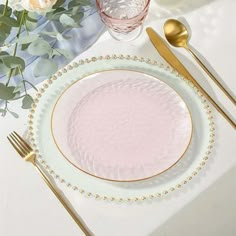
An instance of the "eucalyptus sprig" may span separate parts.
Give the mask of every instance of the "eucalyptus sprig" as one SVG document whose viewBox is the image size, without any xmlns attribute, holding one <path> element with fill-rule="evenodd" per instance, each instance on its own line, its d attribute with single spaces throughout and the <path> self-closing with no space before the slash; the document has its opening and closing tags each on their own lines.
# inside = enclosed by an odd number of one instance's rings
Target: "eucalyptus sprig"
<svg viewBox="0 0 236 236">
<path fill-rule="evenodd" d="M 17 114 L 9 109 L 9 104 L 14 101 L 21 99 L 22 109 L 29 109 L 33 102 L 33 98 L 27 93 L 27 88 L 31 87 L 38 90 L 30 81 L 31 78 L 25 78 L 24 74 L 26 65 L 25 58 L 19 56 L 20 51 L 35 58 L 39 58 L 33 69 L 33 74 L 35 78 L 42 76 L 48 77 L 57 71 L 58 65 L 54 59 L 57 57 L 63 57 L 68 60 L 72 60 L 72 54 L 62 48 L 55 47 L 57 41 L 67 40 L 71 38 L 64 34 L 71 29 L 80 27 L 80 23 L 84 16 L 85 7 L 91 6 L 90 0 L 70 0 L 66 1 L 62 0 L 36 0 L 32 1 L 28 0 L 6 0 L 5 4 L 0 4 L 0 107 L 0 115 L 5 116 L 8 112 L 17 118 Z M 39 26 L 39 22 L 43 20 L 47 22 L 54 22 L 60 26 L 61 32 L 43 30 L 35 34 L 35 29 Z M 42 1 L 46 1 L 44 5 L 40 5 Z M 17 77 L 17 80 L 12 80 L 13 77 Z M 44 9 L 45 5 L 48 9 Z M 22 4 L 19 7 L 19 2 Z"/>
</svg>

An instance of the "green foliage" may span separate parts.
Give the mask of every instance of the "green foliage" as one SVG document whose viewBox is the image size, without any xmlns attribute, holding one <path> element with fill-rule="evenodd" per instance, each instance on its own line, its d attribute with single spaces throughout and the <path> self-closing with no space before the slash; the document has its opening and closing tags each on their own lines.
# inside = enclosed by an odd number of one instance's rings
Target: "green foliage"
<svg viewBox="0 0 236 236">
<path fill-rule="evenodd" d="M 29 84 L 34 90 L 38 91 L 38 89 L 30 82 L 26 80 L 23 80 L 23 82 Z"/>
<path fill-rule="evenodd" d="M 9 71 L 10 70 L 6 65 L 1 62 L 0 63 L 0 75 L 6 75 Z"/>
<path fill-rule="evenodd" d="M 34 102 L 32 97 L 30 95 L 26 94 L 22 100 L 22 106 L 20 106 L 24 109 L 30 109 L 33 103 Z"/>
<path fill-rule="evenodd" d="M 65 36 L 58 32 L 48 32 L 44 31 L 46 32 L 42 31 L 44 32 L 40 32 L 40 35 L 44 36 L 45 35 L 50 37 L 53 38 L 57 39 L 59 41 L 66 40 L 64 39 L 68 39 L 72 38 L 69 36 Z"/>
<path fill-rule="evenodd" d="M 0 36 L 0 45 L 2 45 L 10 34 L 12 27 L 3 23 L 4 22 L 0 22 L 0 33 L 1 31 Z"/>
<path fill-rule="evenodd" d="M 91 4 L 90 0 L 70 0 L 67 6 L 63 6 L 62 1 L 58 1 L 53 8 L 53 9 L 51 12 L 47 13 L 46 17 L 50 20 L 54 21 L 58 21 L 66 28 L 73 28 L 80 27 L 80 22 L 84 15 L 83 12 L 83 7 Z"/>
<path fill-rule="evenodd" d="M 55 21 L 58 26 L 59 23 L 61 30 L 60 32 L 48 31 L 42 31 L 36 34 L 32 32 L 38 25 L 38 21 L 42 16 L 35 12 L 19 11 L 14 11 L 9 7 L 3 4 L 0 4 L 0 75 L 5 75 L 7 79 L 6 83 L 0 82 L 0 104 L 4 103 L 6 105 L 0 108 L 0 115 L 5 116 L 7 112 L 16 118 L 20 117 L 8 108 L 8 104 L 14 100 L 22 99 L 22 109 L 27 109 L 31 108 L 33 101 L 32 97 L 26 92 L 26 85 L 31 87 L 36 90 L 38 89 L 29 81 L 24 76 L 25 63 L 24 59 L 17 55 L 19 50 L 34 56 L 40 57 L 40 58 L 33 69 L 33 74 L 35 77 L 44 76 L 48 77 L 55 73 L 58 69 L 58 65 L 54 60 L 55 57 L 63 57 L 70 61 L 74 56 L 71 52 L 61 48 L 56 48 L 47 41 L 49 37 L 59 41 L 67 40 L 71 38 L 70 36 L 65 36 L 64 33 L 69 29 L 80 27 L 80 23 L 84 16 L 84 7 L 90 6 L 91 4 L 90 0 L 57 0 L 56 4 L 53 7 L 44 17 L 46 17 L 48 21 Z M 11 76 L 19 75 L 21 76 L 16 85 L 12 86 L 11 83 Z M 15 39 L 10 41 L 9 39 L 9 35 L 13 36 Z M 5 48 L 6 45 L 10 47 L 9 50 Z"/>
<path fill-rule="evenodd" d="M 9 54 L 7 52 L 3 51 L 1 52 L 0 53 L 0 75 L 5 75 L 9 72 L 10 68 L 6 66 L 2 59 L 7 56 L 9 56 Z"/>
<path fill-rule="evenodd" d="M 23 71 L 25 67 L 25 63 L 23 59 L 19 57 L 13 56 L 12 56 L 6 55 L 8 56 L 4 56 L 1 58 L 3 63 L 9 68 L 15 69 L 13 68 L 19 68 Z"/>
<path fill-rule="evenodd" d="M 59 20 L 62 25 L 68 27 L 66 26 L 73 27 L 78 27 L 77 23 L 74 21 L 74 19 L 66 14 L 62 14 L 59 19 Z"/>
<path fill-rule="evenodd" d="M 9 26 L 12 27 L 18 27 L 19 25 L 17 21 L 18 20 L 14 20 L 16 19 L 9 17 L 11 16 L 0 16 L 0 24 L 4 24 Z"/>
<path fill-rule="evenodd" d="M 47 54 L 49 55 L 51 53 L 52 49 L 49 43 L 46 41 L 40 38 L 41 39 L 38 39 L 32 42 L 29 46 L 27 50 L 29 54 L 37 56 L 41 56 Z"/>
<path fill-rule="evenodd" d="M 49 76 L 53 74 L 57 71 L 58 67 L 56 63 L 52 60 L 42 58 L 42 59 L 39 60 L 36 65 L 33 72 L 35 77 L 44 76 Z"/>
<path fill-rule="evenodd" d="M 9 53 L 5 51 L 0 51 L 0 59 L 2 55 L 3 56 L 9 55 Z"/>
<path fill-rule="evenodd" d="M 25 18 L 26 21 L 28 21 L 32 22 L 37 23 L 38 21 L 39 16 L 35 13 L 31 12 L 28 12 Z"/>
<path fill-rule="evenodd" d="M 36 30 L 36 28 L 38 24 L 37 22 L 26 20 L 25 22 L 25 26 L 28 32 L 29 31 L 33 31 L 35 28 Z"/>
<path fill-rule="evenodd" d="M 65 1 L 66 0 L 59 0 L 54 4 L 53 9 L 56 9 L 63 5 L 64 5 Z"/>
<path fill-rule="evenodd" d="M 89 0 L 74 0 L 69 2 L 75 2 L 79 5 L 80 4 L 83 6 L 87 6 L 91 4 L 91 1 Z"/>
<path fill-rule="evenodd" d="M 9 7 L 6 8 L 5 16 L 9 16 L 7 17 L 11 16 L 12 13 L 12 9 Z M 4 10 L 5 6 L 6 5 L 0 4 L 0 15 L 3 15 Z"/>
<path fill-rule="evenodd" d="M 57 48 L 53 50 L 56 56 L 57 55 L 62 55 L 66 58 L 70 60 L 73 58 L 73 55 L 70 51 L 58 48 Z"/>
<path fill-rule="evenodd" d="M 9 87 L 2 83 L 0 83 L 0 99 L 3 100 L 9 100 L 13 99 L 16 95 L 15 91 L 14 93 L 15 87 L 13 86 L 9 86 Z"/>
<path fill-rule="evenodd" d="M 16 43 L 21 44 L 27 44 L 32 43 L 32 42 L 37 40 L 39 38 L 38 34 L 30 34 L 32 35 L 28 35 L 18 38 L 20 39 L 16 39 Z"/>
</svg>

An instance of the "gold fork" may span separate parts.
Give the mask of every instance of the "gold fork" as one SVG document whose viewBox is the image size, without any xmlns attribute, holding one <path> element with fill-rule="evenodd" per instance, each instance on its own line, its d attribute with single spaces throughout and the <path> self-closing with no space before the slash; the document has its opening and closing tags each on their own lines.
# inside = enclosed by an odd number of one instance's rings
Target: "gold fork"
<svg viewBox="0 0 236 236">
<path fill-rule="evenodd" d="M 12 133 L 7 137 L 9 141 L 22 158 L 26 161 L 31 162 L 40 174 L 43 179 L 48 186 L 52 191 L 61 203 L 77 224 L 84 233 L 87 236 L 91 236 L 92 234 L 86 226 L 82 221 L 72 210 L 68 205 L 61 195 L 59 191 L 52 185 L 48 177 L 45 175 L 36 162 L 36 155 L 31 146 L 22 138 L 14 131 L 13 133 Z"/>
</svg>

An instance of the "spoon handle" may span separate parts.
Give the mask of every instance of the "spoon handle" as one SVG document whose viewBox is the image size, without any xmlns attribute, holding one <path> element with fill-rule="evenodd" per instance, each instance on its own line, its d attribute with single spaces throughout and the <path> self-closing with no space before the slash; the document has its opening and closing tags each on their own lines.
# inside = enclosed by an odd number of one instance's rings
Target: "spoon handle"
<svg viewBox="0 0 236 236">
<path fill-rule="evenodd" d="M 233 97 L 223 86 L 215 77 L 202 62 L 194 52 L 188 47 L 185 48 L 188 50 L 188 51 L 193 57 L 197 62 L 203 69 L 208 75 L 216 84 L 224 93 L 232 102 L 235 106 L 236 105 L 236 101 Z"/>
</svg>

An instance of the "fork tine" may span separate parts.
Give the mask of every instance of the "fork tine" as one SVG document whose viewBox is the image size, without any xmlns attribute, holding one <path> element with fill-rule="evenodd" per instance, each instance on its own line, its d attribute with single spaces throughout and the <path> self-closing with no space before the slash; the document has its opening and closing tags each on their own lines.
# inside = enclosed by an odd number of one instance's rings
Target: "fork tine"
<svg viewBox="0 0 236 236">
<path fill-rule="evenodd" d="M 30 151 L 34 151 L 33 150 L 30 146 L 18 133 L 14 131 L 13 134 L 19 142 L 20 143 L 30 152 Z"/>
<path fill-rule="evenodd" d="M 21 149 L 19 148 L 17 144 L 15 144 L 14 140 L 13 142 L 11 135 L 10 137 L 8 136 L 7 138 L 11 144 L 21 157 L 24 157 L 25 156 Z"/>
<path fill-rule="evenodd" d="M 10 136 L 14 142 L 15 144 L 16 145 L 17 145 L 19 149 L 20 149 L 24 156 L 26 156 L 29 152 L 17 139 L 14 135 L 15 134 L 11 133 Z"/>
</svg>

